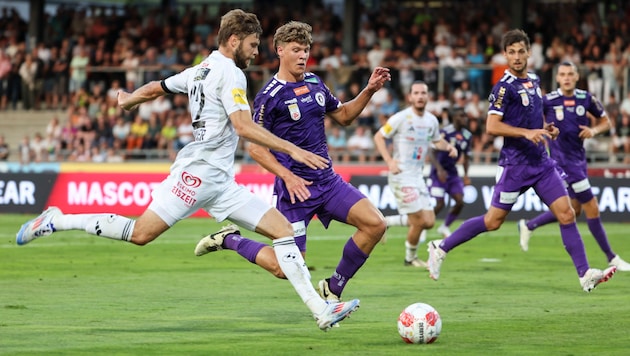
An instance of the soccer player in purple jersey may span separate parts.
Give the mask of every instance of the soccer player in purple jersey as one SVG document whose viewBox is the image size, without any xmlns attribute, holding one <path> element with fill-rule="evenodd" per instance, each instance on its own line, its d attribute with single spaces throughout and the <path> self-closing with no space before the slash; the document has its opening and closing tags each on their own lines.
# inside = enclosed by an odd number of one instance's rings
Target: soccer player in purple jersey
<svg viewBox="0 0 630 356">
<path fill-rule="evenodd" d="M 458 155 L 455 157 L 450 157 L 447 152 L 431 149 L 429 155 L 431 162 L 431 169 L 429 177 L 431 182 L 429 191 L 431 195 L 436 201 L 434 208 L 435 216 L 445 207 L 445 193 L 455 202 L 449 211 L 442 225 L 437 228 L 437 232 L 448 238 L 451 233 L 449 227 L 460 213 L 463 208 L 464 204 L 463 198 L 464 194 L 464 186 L 470 184 L 470 180 L 468 176 L 469 160 L 469 155 L 471 144 L 472 134 L 466 127 L 467 121 L 467 117 L 462 109 L 454 109 L 452 116 L 453 123 L 446 126 L 440 130 L 443 138 L 457 149 Z M 461 160 L 464 173 L 461 178 L 456 165 Z"/>
<path fill-rule="evenodd" d="M 349 102 L 341 103 L 318 76 L 305 70 L 312 42 L 311 26 L 303 22 L 292 21 L 276 29 L 274 45 L 280 60 L 279 70 L 256 96 L 254 103 L 254 121 L 271 132 L 308 151 L 329 159 L 329 168 L 322 170 L 313 170 L 282 152 L 272 151 L 258 144 L 249 145 L 249 153 L 260 165 L 276 175 L 274 190 L 275 206 L 293 223 L 294 237 L 303 255 L 306 251 L 306 233 L 309 222 L 316 214 L 326 228 L 332 220 L 343 222 L 354 226 L 358 229 L 346 243 L 339 264 L 330 278 L 319 281 L 318 289 L 321 296 L 330 301 L 339 301 L 346 284 L 364 263 L 385 232 L 386 224 L 380 211 L 357 189 L 342 179 L 333 169 L 328 151 L 324 123 L 325 114 L 344 127 L 350 125 L 368 103 L 373 94 L 391 79 L 389 69 L 380 67 L 375 68 L 365 89 Z M 201 254 L 221 249 L 231 249 L 280 278 L 285 278 L 270 246 L 229 233 L 220 236 L 212 235 L 200 240 L 196 253 Z"/>
<path fill-rule="evenodd" d="M 497 177 L 491 204 L 486 214 L 466 220 L 452 235 L 443 240 L 434 240 L 429 243 L 429 276 L 436 281 L 439 277 L 441 266 L 448 252 L 484 232 L 496 230 L 502 225 L 519 195 L 532 188 L 558 219 L 563 243 L 572 260 L 577 272 L 581 286 L 586 293 L 592 291 L 597 285 L 610 279 L 616 271 L 616 267 L 612 266 L 603 270 L 590 268 L 567 191 L 553 161 L 548 155 L 545 143 L 547 139 L 557 137 L 559 130 L 552 124 L 545 123 L 543 115 L 542 94 L 539 85 L 539 79 L 535 74 L 527 73 L 527 61 L 530 54 L 530 42 L 526 33 L 517 29 L 506 32 L 502 39 L 503 54 L 507 61 L 508 68 L 502 78 L 494 85 L 489 99 L 490 105 L 488 111 L 486 129 L 489 134 L 504 137 L 504 144 L 499 157 Z"/>
<path fill-rule="evenodd" d="M 610 266 L 616 266 L 618 271 L 630 271 L 630 264 L 625 261 L 611 249 L 606 233 L 601 221 L 597 199 L 593 194 L 587 174 L 587 162 L 583 141 L 606 131 L 610 128 L 609 119 L 600 101 L 587 91 L 576 88 L 579 77 L 578 68 L 572 62 L 564 62 L 557 66 L 556 80 L 560 86 L 557 90 L 547 94 L 543 98 L 543 109 L 546 122 L 552 123 L 559 128 L 560 133 L 557 139 L 549 142 L 551 156 L 566 175 L 565 180 L 573 208 L 578 216 L 583 208 L 586 216 L 588 227 L 601 249 L 606 255 Z M 527 251 L 532 231 L 541 226 L 558 221 L 551 211 L 547 211 L 528 221 L 521 219 L 518 224 L 520 239 L 520 244 L 523 251 Z M 592 128 L 589 113 L 598 120 Z"/>
</svg>

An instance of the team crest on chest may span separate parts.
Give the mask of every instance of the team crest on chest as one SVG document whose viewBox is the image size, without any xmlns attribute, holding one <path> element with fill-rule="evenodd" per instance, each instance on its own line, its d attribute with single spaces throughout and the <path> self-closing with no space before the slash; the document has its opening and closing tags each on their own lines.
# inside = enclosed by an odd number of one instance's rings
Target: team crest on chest
<svg viewBox="0 0 630 356">
<path fill-rule="evenodd" d="M 299 120 L 301 117 L 301 113 L 298 104 L 289 104 L 288 107 L 290 114 L 291 118 L 295 121 Z"/>
<path fill-rule="evenodd" d="M 585 111 L 586 113 L 584 106 L 580 105 L 578 105 L 576 109 L 576 114 L 580 116 L 581 116 L 585 115 Z"/>
<path fill-rule="evenodd" d="M 562 121 L 564 118 L 564 108 L 561 104 L 560 106 L 555 106 L 553 107 L 555 114 L 557 120 Z"/>
<path fill-rule="evenodd" d="M 315 98 L 318 104 L 323 107 L 325 104 L 325 99 L 324 95 L 320 92 L 318 92 L 315 94 Z"/>
</svg>

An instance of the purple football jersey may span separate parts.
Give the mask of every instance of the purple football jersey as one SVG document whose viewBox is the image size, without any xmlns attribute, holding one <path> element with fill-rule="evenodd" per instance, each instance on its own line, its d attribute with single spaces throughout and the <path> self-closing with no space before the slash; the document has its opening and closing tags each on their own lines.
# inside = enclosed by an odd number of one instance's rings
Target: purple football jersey
<svg viewBox="0 0 630 356">
<path fill-rule="evenodd" d="M 542 94 L 539 85 L 539 79 L 537 75 L 529 73 L 527 78 L 518 78 L 506 70 L 505 74 L 493 88 L 489 98 L 489 106 L 488 113 L 502 116 L 502 122 L 512 126 L 530 129 L 539 129 L 543 128 Z M 536 144 L 522 137 L 505 137 L 503 146 L 501 150 L 498 163 L 500 166 L 525 164 L 530 165 L 537 165 L 549 158 L 544 143 Z"/>
<path fill-rule="evenodd" d="M 472 133 L 464 127 L 459 132 L 455 129 L 454 125 L 450 124 L 441 129 L 440 132 L 443 138 L 457 149 L 458 155 L 454 158 L 450 157 L 447 151 L 434 150 L 436 158 L 442 167 L 447 171 L 449 175 L 458 175 L 458 171 L 456 165 L 460 158 L 464 155 L 469 155 L 472 137 Z M 433 165 L 431 168 L 431 174 L 438 174 L 436 169 Z"/>
<path fill-rule="evenodd" d="M 587 163 L 583 140 L 579 137 L 580 125 L 591 126 L 591 122 L 587 114 L 588 112 L 598 119 L 606 115 L 605 111 L 600 101 L 585 90 L 575 89 L 573 97 L 565 97 L 559 89 L 545 95 L 543 99 L 544 115 L 548 123 L 554 123 L 560 132 L 556 140 L 549 140 L 551 157 L 566 171 L 568 167 L 574 169 L 578 167 L 585 172 Z"/>
<path fill-rule="evenodd" d="M 325 113 L 337 110 L 341 104 L 317 75 L 307 72 L 303 81 L 297 82 L 288 82 L 281 80 L 274 76 L 256 96 L 254 102 L 254 121 L 277 136 L 293 143 L 303 149 L 329 159 L 329 168 L 315 170 L 303 164 L 292 159 L 289 155 L 279 152 L 271 151 L 280 163 L 295 174 L 304 179 L 318 183 L 323 183 L 334 178 L 335 174 L 332 167 L 332 161 L 328 153 L 327 140 L 324 125 Z"/>
</svg>

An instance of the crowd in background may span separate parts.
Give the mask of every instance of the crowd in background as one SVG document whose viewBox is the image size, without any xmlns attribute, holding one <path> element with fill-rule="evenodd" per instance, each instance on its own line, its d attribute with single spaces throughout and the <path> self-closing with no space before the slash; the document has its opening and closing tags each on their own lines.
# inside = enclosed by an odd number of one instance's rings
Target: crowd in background
<svg viewBox="0 0 630 356">
<path fill-rule="evenodd" d="M 35 43 L 29 43 L 27 23 L 13 9 L 3 8 L 0 15 L 0 110 L 49 110 L 55 114 L 47 126 L 26 133 L 17 151 L 21 162 L 66 160 L 106 162 L 141 157 L 172 159 L 179 148 L 193 140 L 191 122 L 185 95 L 174 95 L 141 105 L 138 111 L 126 112 L 116 106 L 116 93 L 121 88 L 130 91 L 147 81 L 162 79 L 200 61 L 216 48 L 216 32 L 221 15 L 227 8 L 211 9 L 205 5 L 180 7 L 176 9 L 128 5 L 123 8 L 98 6 L 82 7 L 58 5 L 56 13 L 45 15 L 44 37 Z M 277 68 L 278 62 L 272 45 L 274 29 L 290 20 L 306 21 L 313 26 L 313 44 L 308 66 L 322 77 L 337 96 L 343 101 L 352 99 L 365 84 L 373 67 L 381 65 L 392 69 L 393 81 L 377 94 L 352 127 L 342 128 L 327 122 L 331 157 L 340 162 L 363 162 L 376 160 L 371 136 L 388 117 L 405 106 L 405 94 L 414 80 L 425 80 L 432 92 L 428 107 L 445 125 L 453 108 L 462 107 L 468 115 L 470 131 L 474 133 L 474 163 L 493 162 L 502 142 L 483 133 L 489 89 L 506 68 L 499 43 L 502 34 L 509 29 L 510 17 L 495 1 L 455 2 L 443 8 L 403 8 L 403 3 L 388 1 L 377 10 L 361 7 L 356 35 L 356 48 L 350 53 L 343 53 L 344 28 L 341 18 L 332 8 L 313 2 L 300 11 L 274 5 L 257 4 L 253 11 L 259 15 L 264 31 L 257 59 L 247 74 L 250 100 Z M 543 92 L 554 89 L 553 69 L 555 64 L 568 59 L 581 68 L 580 87 L 591 91 L 604 103 L 613 125 L 606 149 L 611 152 L 610 159 L 630 164 L 630 95 L 627 72 L 630 62 L 630 3 L 612 1 L 605 4 L 590 2 L 575 4 L 529 2 L 523 27 L 532 40 L 530 70 L 541 76 Z M 0 161 L 3 157 L 4 139 L 0 137 Z"/>
</svg>

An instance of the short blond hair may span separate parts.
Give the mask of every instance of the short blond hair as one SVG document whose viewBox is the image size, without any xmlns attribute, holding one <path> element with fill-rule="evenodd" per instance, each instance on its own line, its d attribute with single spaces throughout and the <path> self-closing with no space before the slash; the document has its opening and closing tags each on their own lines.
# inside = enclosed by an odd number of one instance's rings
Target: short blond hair
<svg viewBox="0 0 630 356">
<path fill-rule="evenodd" d="M 274 37 L 274 50 L 279 46 L 287 45 L 285 44 L 289 43 L 294 42 L 298 43 L 302 45 L 306 45 L 310 46 L 313 42 L 312 35 L 312 27 L 308 24 L 303 22 L 295 21 L 291 21 L 284 25 L 283 25 L 276 30 Z"/>
</svg>

